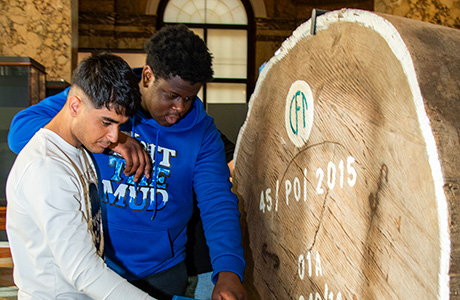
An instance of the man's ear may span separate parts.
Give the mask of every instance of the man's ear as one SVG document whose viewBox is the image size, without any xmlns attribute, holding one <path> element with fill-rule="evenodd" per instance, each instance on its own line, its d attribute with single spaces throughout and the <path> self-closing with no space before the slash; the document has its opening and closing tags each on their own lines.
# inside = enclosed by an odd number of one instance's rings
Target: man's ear
<svg viewBox="0 0 460 300">
<path fill-rule="evenodd" d="M 155 76 L 150 66 L 146 65 L 145 65 L 142 72 L 142 85 L 143 87 L 147 87 L 152 83 L 155 81 Z"/>
<path fill-rule="evenodd" d="M 71 96 L 70 96 L 67 103 L 70 113 L 73 117 L 77 116 L 79 110 L 81 109 L 82 105 L 82 101 L 79 96 L 73 95 Z"/>
</svg>

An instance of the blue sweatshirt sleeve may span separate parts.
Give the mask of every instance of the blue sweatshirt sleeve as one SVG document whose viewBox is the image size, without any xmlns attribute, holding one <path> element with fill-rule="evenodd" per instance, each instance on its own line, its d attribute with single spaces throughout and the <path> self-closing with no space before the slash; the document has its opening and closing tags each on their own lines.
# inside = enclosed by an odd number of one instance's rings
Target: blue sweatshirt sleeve
<svg viewBox="0 0 460 300">
<path fill-rule="evenodd" d="M 23 110 L 16 114 L 12 121 L 8 135 L 8 143 L 9 147 L 14 153 L 18 154 L 39 129 L 45 126 L 61 109 L 64 105 L 66 101 L 69 89 L 69 88 L 57 94 L 44 99 L 38 103 Z"/>
<path fill-rule="evenodd" d="M 213 268 L 213 282 L 216 283 L 218 273 L 224 271 L 229 271 L 239 275 L 241 282 L 243 279 L 245 264 L 242 243 L 242 238 L 240 222 L 240 214 L 238 206 L 238 198 L 231 190 L 231 183 L 229 179 L 229 170 L 225 160 L 225 155 L 224 146 L 219 133 L 216 128 L 213 122 L 211 122 L 205 135 L 194 173 L 194 189 L 196 194 L 205 233 L 206 241 L 209 247 L 211 261 Z"/>
</svg>

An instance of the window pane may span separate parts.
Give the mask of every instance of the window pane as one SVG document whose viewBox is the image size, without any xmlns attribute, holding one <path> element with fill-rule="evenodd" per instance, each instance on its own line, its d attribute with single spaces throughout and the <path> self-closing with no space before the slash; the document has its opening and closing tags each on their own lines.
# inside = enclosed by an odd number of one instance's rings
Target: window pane
<svg viewBox="0 0 460 300">
<path fill-rule="evenodd" d="M 246 103 L 246 84 L 224 83 L 211 83 L 213 82 L 207 84 L 207 103 Z"/>
<path fill-rule="evenodd" d="M 204 40 L 204 29 L 202 28 L 188 28 L 192 31 L 202 39 Z"/>
<path fill-rule="evenodd" d="M 197 4 L 202 7 L 205 5 L 199 5 L 200 3 L 204 4 L 205 0 L 193 0 L 195 1 L 187 0 L 174 0 L 168 2 L 164 13 L 164 21 L 167 22 L 198 23 L 204 23 L 204 11 L 200 12 Z"/>
<path fill-rule="evenodd" d="M 248 24 L 246 12 L 240 0 L 172 0 L 167 3 L 164 15 L 164 22 L 193 23 L 216 24 L 235 24 L 246 25 Z"/>
<path fill-rule="evenodd" d="M 206 23 L 211 24 L 235 24 L 246 25 L 248 24 L 246 12 L 240 0 L 207 0 L 206 3 L 207 7 L 206 14 Z"/>
<path fill-rule="evenodd" d="M 232 78 L 247 79 L 247 30 L 228 30 L 208 29 L 208 38 L 207 43 L 209 49 L 213 55 L 214 77 L 219 78 Z"/>
<path fill-rule="evenodd" d="M 198 91 L 197 96 L 203 101 L 204 101 L 203 98 L 204 100 L 203 95 L 203 88 L 200 88 L 199 93 Z"/>
</svg>

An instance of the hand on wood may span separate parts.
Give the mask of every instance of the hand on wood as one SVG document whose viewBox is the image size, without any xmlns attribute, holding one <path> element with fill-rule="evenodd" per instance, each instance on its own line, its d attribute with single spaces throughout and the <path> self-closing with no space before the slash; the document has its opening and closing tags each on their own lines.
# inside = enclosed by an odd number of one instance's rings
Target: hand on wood
<svg viewBox="0 0 460 300">
<path fill-rule="evenodd" d="M 250 299 L 248 295 L 240 280 L 239 276 L 232 272 L 223 271 L 218 274 L 218 279 L 214 288 L 212 295 L 212 300 L 245 300 Z"/>
</svg>

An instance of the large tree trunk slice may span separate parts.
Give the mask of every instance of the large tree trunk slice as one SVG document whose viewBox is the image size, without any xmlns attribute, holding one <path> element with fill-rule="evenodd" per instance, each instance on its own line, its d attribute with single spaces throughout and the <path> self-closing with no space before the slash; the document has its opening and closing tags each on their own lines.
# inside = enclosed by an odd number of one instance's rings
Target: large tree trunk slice
<svg viewBox="0 0 460 300">
<path fill-rule="evenodd" d="M 239 134 L 235 156 L 234 188 L 241 200 L 247 267 L 245 283 L 253 299 L 340 300 L 345 299 L 453 299 L 458 293 L 458 212 L 460 106 L 460 31 L 422 22 L 364 11 L 344 9 L 327 13 L 317 18 L 316 35 L 310 34 L 311 20 L 299 27 L 264 68 L 251 98 L 247 119 Z"/>
</svg>

